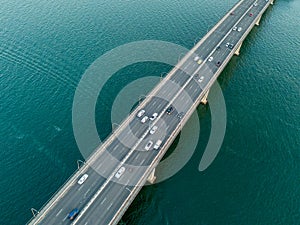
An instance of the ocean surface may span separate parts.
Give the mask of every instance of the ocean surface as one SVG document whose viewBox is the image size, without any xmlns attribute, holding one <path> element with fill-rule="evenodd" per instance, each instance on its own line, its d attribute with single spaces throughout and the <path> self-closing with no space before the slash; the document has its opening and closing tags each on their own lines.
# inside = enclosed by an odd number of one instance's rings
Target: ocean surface
<svg viewBox="0 0 300 225">
<path fill-rule="evenodd" d="M 171 42 L 190 49 L 237 1 L 233 0 L 152 0 L 92 0 L 88 1 L 66 0 L 2 0 L 0 4 L 0 200 L 0 225 L 24 225 L 31 217 L 30 208 L 39 209 L 77 168 L 76 159 L 83 159 L 74 138 L 72 124 L 72 106 L 75 90 L 82 76 L 91 63 L 107 51 L 126 43 L 144 40 L 159 40 Z M 119 224 L 145 225 L 300 225 L 300 59 L 299 55 L 300 43 L 300 0 L 275 0 L 275 4 L 266 11 L 259 26 L 254 28 L 243 44 L 240 56 L 234 56 L 218 80 L 225 98 L 227 111 L 227 127 L 223 145 L 217 158 L 207 170 L 199 173 L 198 166 L 210 134 L 211 114 L 208 106 L 199 106 L 197 110 L 200 119 L 201 131 L 197 148 L 189 162 L 175 175 L 163 182 L 143 188 Z M 160 76 L 161 72 L 168 72 L 169 66 L 157 63 L 139 63 L 120 70 L 118 78 L 114 77 L 107 83 L 99 98 L 96 110 L 96 119 L 100 138 L 104 138 L 111 132 L 110 113 L 113 101 L 123 87 L 136 79 L 152 75 Z"/>
</svg>

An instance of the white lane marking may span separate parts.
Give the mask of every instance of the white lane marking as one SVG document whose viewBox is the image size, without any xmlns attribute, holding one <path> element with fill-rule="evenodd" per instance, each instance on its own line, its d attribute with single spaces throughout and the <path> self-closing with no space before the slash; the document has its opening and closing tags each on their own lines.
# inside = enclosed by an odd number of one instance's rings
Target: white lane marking
<svg viewBox="0 0 300 225">
<path fill-rule="evenodd" d="M 162 104 L 162 103 L 158 105 L 158 108 L 160 108 Z"/>
<path fill-rule="evenodd" d="M 113 203 L 111 203 L 107 209 L 108 211 L 110 209 Z"/>
<path fill-rule="evenodd" d="M 126 186 L 126 191 L 127 189 L 130 193 L 132 191 L 127 187 Z"/>
<path fill-rule="evenodd" d="M 101 205 L 105 202 L 107 198 L 104 198 L 101 203 Z"/>
<path fill-rule="evenodd" d="M 87 192 L 90 192 L 90 189 L 89 189 L 85 192 L 84 196 L 85 196 L 89 193 Z"/>
<path fill-rule="evenodd" d="M 64 221 L 67 219 L 68 215 L 67 214 L 63 220 Z"/>
<path fill-rule="evenodd" d="M 87 225 L 89 223 L 87 222 L 83 225 Z"/>
<path fill-rule="evenodd" d="M 157 102 L 156 99 L 154 102 L 153 100 L 153 105 L 154 107 Z"/>
<path fill-rule="evenodd" d="M 197 89 L 195 89 L 193 93 L 193 94 L 197 92 Z"/>
<path fill-rule="evenodd" d="M 145 161 L 145 160 L 144 158 L 140 164 L 141 166 Z"/>
<path fill-rule="evenodd" d="M 80 191 L 83 186 L 83 184 L 81 185 L 80 186 L 77 190 L 78 191 Z"/>
<path fill-rule="evenodd" d="M 113 148 L 113 150 L 117 150 L 115 149 L 120 145 L 118 144 Z"/>
<path fill-rule="evenodd" d="M 136 161 L 138 159 L 140 155 L 138 154 L 136 157 Z"/>
<path fill-rule="evenodd" d="M 56 217 L 62 212 L 62 209 L 60 209 L 58 213 L 57 212 Z"/>
<path fill-rule="evenodd" d="M 127 186 L 130 180 L 128 179 L 126 183 L 125 182 L 125 186 Z"/>
<path fill-rule="evenodd" d="M 189 89 L 190 91 L 192 88 L 192 86 L 190 86 Z"/>
<path fill-rule="evenodd" d="M 165 90 L 163 90 L 162 93 L 163 94 L 167 91 Z"/>
</svg>

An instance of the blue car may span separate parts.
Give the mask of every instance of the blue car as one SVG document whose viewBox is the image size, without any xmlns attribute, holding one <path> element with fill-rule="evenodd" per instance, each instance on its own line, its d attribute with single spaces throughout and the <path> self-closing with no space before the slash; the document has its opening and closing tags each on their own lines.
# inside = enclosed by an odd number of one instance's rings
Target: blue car
<svg viewBox="0 0 300 225">
<path fill-rule="evenodd" d="M 72 210 L 68 215 L 68 217 L 71 221 L 75 219 L 75 218 L 79 213 L 79 209 L 76 208 Z"/>
</svg>

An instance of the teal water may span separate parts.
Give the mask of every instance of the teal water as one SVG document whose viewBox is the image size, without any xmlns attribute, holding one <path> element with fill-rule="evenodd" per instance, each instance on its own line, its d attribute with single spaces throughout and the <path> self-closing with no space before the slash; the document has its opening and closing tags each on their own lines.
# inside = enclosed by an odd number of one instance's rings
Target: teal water
<svg viewBox="0 0 300 225">
<path fill-rule="evenodd" d="M 66 1 L 27 0 L 23 1 L 2 0 L 0 10 L 0 134 L 1 139 L 0 180 L 0 225 L 24 224 L 31 218 L 30 207 L 40 208 L 76 169 L 76 160 L 82 158 L 73 136 L 71 111 L 74 92 L 81 77 L 89 65 L 103 53 L 120 45 L 133 41 L 151 39 L 167 41 L 191 48 L 195 40 L 200 38 L 235 4 L 236 0 L 218 1 L 175 0 L 153 1 L 116 0 Z M 210 108 L 199 106 L 198 111 L 201 122 L 201 136 L 195 153 L 186 166 L 177 174 L 164 182 L 143 189 L 122 219 L 123 224 L 219 225 L 224 224 L 233 225 L 300 224 L 300 81 L 299 77 L 300 19 L 300 0 L 276 0 L 275 5 L 267 10 L 259 27 L 255 27 L 244 43 L 239 57 L 233 58 L 219 79 L 225 97 L 227 109 L 227 129 L 222 149 L 213 164 L 204 172 L 198 172 L 198 165 L 206 145 L 210 130 Z M 134 65 L 121 72 L 122 82 L 117 83 L 112 79 L 100 97 L 101 104 L 97 109 L 98 133 L 103 138 L 110 133 L 110 111 L 113 100 L 122 86 L 135 79 L 155 73 L 159 76 L 161 72 L 168 71 L 169 67 L 151 63 Z"/>
</svg>

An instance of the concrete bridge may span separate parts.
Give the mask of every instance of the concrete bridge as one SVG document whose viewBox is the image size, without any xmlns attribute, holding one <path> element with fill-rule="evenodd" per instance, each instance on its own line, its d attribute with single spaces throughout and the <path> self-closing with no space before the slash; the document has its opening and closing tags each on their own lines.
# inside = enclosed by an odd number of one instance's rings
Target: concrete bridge
<svg viewBox="0 0 300 225">
<path fill-rule="evenodd" d="M 209 90 L 233 55 L 240 55 L 242 43 L 254 26 L 259 24 L 262 15 L 270 4 L 274 4 L 272 0 L 242 0 L 237 3 L 190 51 L 149 94 L 143 101 L 106 141 L 93 153 L 87 161 L 44 206 L 40 211 L 33 210 L 35 216 L 27 223 L 31 225 L 36 224 L 56 225 L 61 224 L 92 225 L 117 224 L 145 183 L 155 181 L 155 169 L 158 164 L 184 125 L 200 102 L 206 105 Z M 78 209 L 78 214 L 71 220 L 67 217 L 72 209 Z M 89 175 L 87 179 L 79 185 L 78 180 L 85 174 Z M 99 175 L 98 170 L 101 170 L 104 176 Z"/>
</svg>

